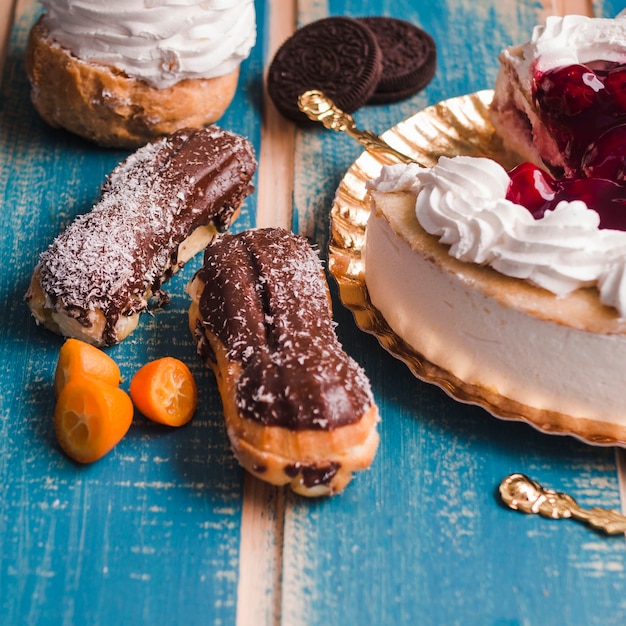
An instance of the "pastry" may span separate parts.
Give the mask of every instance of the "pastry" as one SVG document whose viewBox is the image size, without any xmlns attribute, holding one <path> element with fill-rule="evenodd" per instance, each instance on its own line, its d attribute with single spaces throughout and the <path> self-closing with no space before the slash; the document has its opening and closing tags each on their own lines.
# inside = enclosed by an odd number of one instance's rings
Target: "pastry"
<svg viewBox="0 0 626 626">
<path fill-rule="evenodd" d="M 491 110 L 492 121 L 504 141 L 528 161 L 547 168 L 557 177 L 598 177 L 625 182 L 624 170 L 626 135 L 626 11 L 614 19 L 589 18 L 582 16 L 549 17 L 544 25 L 535 27 L 529 42 L 505 49 L 500 56 L 500 63 Z"/>
<path fill-rule="evenodd" d="M 31 99 L 42 118 L 53 127 L 62 127 L 104 146 L 133 148 L 185 127 L 202 127 L 219 119 L 231 102 L 236 90 L 240 64 L 249 54 L 256 37 L 254 0 L 166 0 L 156 3 L 146 3 L 142 0 L 115 0 L 105 3 L 94 0 L 42 0 L 45 12 L 31 30 L 26 57 L 26 66 L 31 85 Z"/>
<path fill-rule="evenodd" d="M 626 378 L 626 231 L 599 228 L 600 216 L 579 199 L 563 200 L 537 218 L 525 207 L 506 198 L 513 180 L 494 160 L 461 156 L 453 158 L 444 157 L 431 169 L 410 165 L 384 166 L 379 177 L 369 183 L 370 215 L 363 254 L 365 284 L 372 304 L 396 335 L 424 362 L 437 370 L 435 377 L 445 389 L 456 389 L 455 397 L 478 401 L 501 417 L 527 418 L 544 430 L 581 433 L 585 438 L 598 442 L 626 441 L 626 411 L 622 395 Z"/>
<path fill-rule="evenodd" d="M 253 150 L 247 139 L 213 126 L 203 129 L 186 129 L 140 148 L 113 171 L 104 185 L 101 198 L 90 212 L 79 217 L 43 252 L 33 274 L 26 300 L 37 322 L 62 335 L 77 338 L 98 346 L 111 345 L 123 340 L 137 326 L 139 314 L 146 309 L 151 296 L 163 303 L 167 298 L 161 288 L 163 282 L 206 246 L 217 234 L 226 230 L 238 213 L 242 202 L 252 191 L 251 179 L 257 166 Z"/>
<path fill-rule="evenodd" d="M 306 496 L 335 494 L 345 487 L 354 472 L 370 466 L 378 444 L 378 413 L 365 372 L 342 349 L 334 330 L 328 288 L 319 258 L 306 239 L 281 229 L 268 228 L 224 235 L 206 248 L 203 265 L 188 287 L 192 302 L 189 312 L 190 328 L 196 339 L 200 356 L 215 373 L 223 403 L 227 431 L 235 455 L 243 467 L 258 478 L 276 485 L 289 484 L 294 491 Z"/>
</svg>

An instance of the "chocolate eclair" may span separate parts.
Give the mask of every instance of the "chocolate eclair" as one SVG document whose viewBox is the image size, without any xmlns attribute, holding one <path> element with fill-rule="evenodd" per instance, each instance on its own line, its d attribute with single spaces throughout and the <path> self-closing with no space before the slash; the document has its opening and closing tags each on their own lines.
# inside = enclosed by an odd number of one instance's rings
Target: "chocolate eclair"
<svg viewBox="0 0 626 626">
<path fill-rule="evenodd" d="M 98 346 L 112 345 L 124 339 L 137 326 L 139 314 L 147 308 L 152 296 L 162 302 L 168 298 L 161 289 L 163 283 L 220 233 L 224 232 L 236 217 L 243 201 L 253 190 L 251 180 L 256 168 L 254 149 L 245 138 L 213 126 L 202 129 L 185 129 L 139 149 L 113 170 L 103 186 L 101 198 L 90 212 L 79 217 L 41 254 L 25 298 L 37 322 L 62 335 L 77 338 Z"/>
<path fill-rule="evenodd" d="M 199 355 L 215 373 L 222 399 L 228 435 L 235 455 L 244 468 L 262 480 L 278 485 L 289 484 L 295 492 L 308 496 L 328 495 L 341 491 L 350 480 L 353 472 L 370 466 L 378 445 L 377 423 L 380 417 L 364 370 L 343 349 L 335 332 L 328 287 L 319 256 L 305 238 L 279 228 L 267 228 L 225 235 L 206 247 L 203 267 L 196 273 L 188 288 L 192 301 L 189 311 L 190 328 L 195 337 Z"/>
</svg>

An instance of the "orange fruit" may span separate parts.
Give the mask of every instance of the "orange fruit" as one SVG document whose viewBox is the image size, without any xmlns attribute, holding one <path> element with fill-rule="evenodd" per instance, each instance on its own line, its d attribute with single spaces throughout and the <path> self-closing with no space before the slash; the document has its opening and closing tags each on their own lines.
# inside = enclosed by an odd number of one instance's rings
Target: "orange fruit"
<svg viewBox="0 0 626 626">
<path fill-rule="evenodd" d="M 130 395 L 135 405 L 140 412 L 149 419 L 159 423 L 171 426 L 181 426 L 190 421 L 197 407 L 197 388 L 193 375 L 185 364 L 181 361 L 172 357 L 166 357 L 149 362 L 141 367 L 132 378 L 130 385 Z"/>
<path fill-rule="evenodd" d="M 80 340 L 70 338 L 65 341 L 60 350 L 55 373 L 54 383 L 55 393 L 58 397 L 63 387 L 74 378 L 93 378 L 117 387 L 121 379 L 120 369 L 113 359 L 98 348 Z"/>
<path fill-rule="evenodd" d="M 121 440 L 131 426 L 134 408 L 131 399 L 128 394 L 118 387 L 96 379 L 76 378 L 63 386 L 57 400 L 54 418 L 57 439 L 62 449 L 73 459 L 81 463 L 91 463 L 103 457 Z"/>
</svg>

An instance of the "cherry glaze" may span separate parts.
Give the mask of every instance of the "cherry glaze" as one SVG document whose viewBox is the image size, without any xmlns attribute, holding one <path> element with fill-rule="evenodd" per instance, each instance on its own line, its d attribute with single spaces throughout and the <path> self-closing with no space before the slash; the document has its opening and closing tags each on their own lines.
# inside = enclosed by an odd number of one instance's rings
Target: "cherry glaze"
<svg viewBox="0 0 626 626">
<path fill-rule="evenodd" d="M 523 163 L 509 173 L 511 180 L 507 195 L 508 199 L 527 208 L 537 220 L 548 210 L 553 210 L 560 201 L 582 200 L 600 215 L 600 227 L 626 231 L 626 64 L 598 61 L 583 65 L 570 65 L 535 74 L 533 85 L 533 98 L 541 120 L 554 138 L 572 174 L 562 178 L 562 172 L 552 172 L 556 178 L 529 163 Z"/>
<path fill-rule="evenodd" d="M 560 201 L 583 200 L 589 208 L 598 212 L 600 219 L 600 228 L 626 231 L 626 187 L 610 180 L 599 178 L 555 179 L 531 163 L 523 163 L 508 173 L 511 179 L 506 198 L 527 208 L 536 219 L 541 218 L 547 210 L 553 210 Z"/>
<path fill-rule="evenodd" d="M 617 126 L 622 128 L 616 132 L 619 137 L 626 137 L 623 127 L 626 122 L 626 65 L 622 64 L 596 61 L 585 65 L 571 65 L 537 73 L 533 81 L 533 99 L 540 118 L 556 142 L 567 164 L 571 169 L 574 177 L 585 176 L 588 166 L 593 171 L 594 163 L 605 160 L 618 140 L 613 135 Z M 622 166 L 617 170 L 624 172 Z"/>
</svg>

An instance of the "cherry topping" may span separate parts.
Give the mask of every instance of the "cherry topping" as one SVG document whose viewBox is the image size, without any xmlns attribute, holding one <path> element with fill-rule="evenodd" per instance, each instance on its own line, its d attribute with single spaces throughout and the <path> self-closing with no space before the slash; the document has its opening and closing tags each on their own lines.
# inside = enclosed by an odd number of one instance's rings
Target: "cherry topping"
<svg viewBox="0 0 626 626">
<path fill-rule="evenodd" d="M 508 174 L 511 179 L 507 195 L 507 199 L 526 208 L 534 215 L 538 214 L 542 215 L 555 196 L 554 180 L 546 173 L 531 163 L 521 163 Z"/>
<path fill-rule="evenodd" d="M 560 188 L 555 198 L 557 203 L 562 200 L 582 200 L 590 208 L 596 211 L 600 217 L 600 228 L 626 231 L 626 188 L 610 180 L 599 178 L 583 178 L 579 179 L 565 179 L 558 182 Z"/>
<path fill-rule="evenodd" d="M 591 167 L 598 167 L 597 157 L 604 163 L 605 156 L 593 157 L 587 156 L 590 146 L 604 133 L 615 126 L 626 124 L 626 64 L 596 61 L 585 65 L 578 64 L 552 69 L 535 75 L 533 90 L 533 98 L 540 117 L 562 153 L 569 170 L 569 175 L 575 177 L 588 175 L 584 169 L 583 158 L 594 161 Z M 612 170 L 620 169 L 612 165 Z"/>
<path fill-rule="evenodd" d="M 607 91 L 615 100 L 617 106 L 626 112 L 626 68 L 622 66 L 619 66 L 615 69 L 614 69 L 608 73 L 604 82 Z"/>
<path fill-rule="evenodd" d="M 511 180 L 506 198 L 527 208 L 536 219 L 540 219 L 546 211 L 555 209 L 561 201 L 581 200 L 591 209 L 595 210 L 600 215 L 600 228 L 626 231 L 626 188 L 610 180 L 599 178 L 560 179 L 556 180 L 535 166 L 529 163 L 523 163 L 508 173 Z"/>
<path fill-rule="evenodd" d="M 561 201 L 581 200 L 600 215 L 600 228 L 626 231 L 626 63 L 594 61 L 584 65 L 576 64 L 535 73 L 533 85 L 533 99 L 541 120 L 560 150 L 567 166 L 565 178 L 556 179 L 530 163 L 523 163 L 510 172 L 511 180 L 507 194 L 508 199 L 527 208 L 537 220 L 549 210 L 554 210 Z"/>
<path fill-rule="evenodd" d="M 581 159 L 581 167 L 584 174 L 588 177 L 604 178 L 622 183 L 626 182 L 626 124 L 620 124 L 606 131 L 595 141 L 590 144 Z"/>
<path fill-rule="evenodd" d="M 583 65 L 571 65 L 555 69 L 542 74 L 536 79 L 535 97 L 541 104 L 543 111 L 550 116 L 559 117 L 569 117 L 574 116 L 591 107 L 594 103 L 597 92 L 605 87 L 593 71 Z"/>
</svg>

